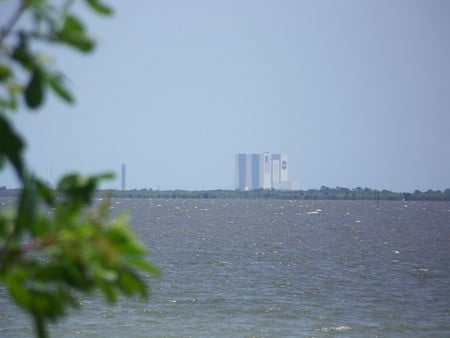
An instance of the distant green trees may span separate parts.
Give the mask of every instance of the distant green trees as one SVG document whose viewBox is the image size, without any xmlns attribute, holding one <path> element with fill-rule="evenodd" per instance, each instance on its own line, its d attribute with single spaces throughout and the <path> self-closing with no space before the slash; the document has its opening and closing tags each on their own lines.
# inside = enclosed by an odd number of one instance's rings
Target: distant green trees
<svg viewBox="0 0 450 338">
<path fill-rule="evenodd" d="M 415 201 L 450 201 L 450 188 L 444 191 L 436 190 L 437 191 L 429 190 L 425 192 L 417 190 L 412 193 L 393 192 L 388 190 L 378 190 L 358 187 L 352 189 L 340 187 L 332 188 L 323 186 L 319 189 L 313 189 L 294 191 L 258 190 L 249 191 L 227 190 L 207 190 L 203 191 L 171 190 L 136 189 L 121 191 L 122 190 L 109 191 L 98 191 L 94 194 L 98 197 L 131 198 L 153 198 L 176 199 L 262 199 L 280 199 L 303 200 L 398 200 Z M 0 190 L 0 197 L 14 196 L 18 194 L 17 190 Z"/>
<path fill-rule="evenodd" d="M 44 45 L 47 52 L 53 46 L 66 46 L 83 53 L 93 51 L 96 42 L 87 31 L 83 22 L 72 10 L 73 1 L 27 0 L 17 0 L 15 9 L 0 28 L 0 170 L 8 163 L 16 174 L 22 188 L 14 193 L 19 197 L 13 207 L 0 210 L 0 283 L 4 285 L 17 305 L 32 316 L 37 336 L 46 338 L 48 322 L 57 320 L 67 312 L 67 308 L 79 306 L 79 293 L 92 295 L 98 289 L 110 303 L 116 301 L 121 294 L 128 296 L 136 294 L 144 297 L 148 294 L 144 273 L 156 274 L 159 270 L 147 260 L 147 250 L 130 229 L 126 216 L 112 221 L 108 213 L 108 203 L 92 204 L 99 181 L 111 178 L 109 174 L 87 177 L 75 173 L 62 177 L 55 190 L 40 178 L 33 175 L 24 157 L 25 141 L 15 128 L 11 117 L 13 112 L 26 109 L 33 110 L 42 107 L 49 90 L 66 103 L 73 103 L 74 97 L 65 85 L 64 76 L 55 66 L 50 57 L 38 51 Z M 95 13 L 109 16 L 113 11 L 99 0 L 84 0 L 85 5 Z M 11 192 L 1 187 L 2 196 Z M 2 13 L 3 19 L 8 14 Z"/>
<path fill-rule="evenodd" d="M 450 201 L 450 189 L 443 191 L 445 192 L 429 190 L 425 192 L 417 191 L 410 193 L 393 192 L 388 190 L 378 190 L 358 187 L 353 189 L 338 187 L 332 188 L 323 186 L 319 189 L 314 189 L 294 191 L 258 190 L 247 191 L 229 190 L 211 190 L 203 191 L 169 190 L 165 191 L 146 189 L 108 192 L 112 197 L 121 198 L 146 198 L 187 199 L 191 198 L 202 199 L 223 199 L 227 198 L 232 199 L 280 199 L 303 200 L 408 200 Z M 97 193 L 103 197 L 102 192 Z"/>
</svg>

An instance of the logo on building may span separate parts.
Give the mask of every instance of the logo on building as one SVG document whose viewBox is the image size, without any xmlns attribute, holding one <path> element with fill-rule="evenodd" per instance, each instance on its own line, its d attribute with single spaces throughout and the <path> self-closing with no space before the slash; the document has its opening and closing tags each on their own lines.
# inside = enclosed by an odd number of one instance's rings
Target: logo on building
<svg viewBox="0 0 450 338">
<path fill-rule="evenodd" d="M 287 169 L 287 161 L 282 161 L 282 169 L 285 170 Z"/>
</svg>

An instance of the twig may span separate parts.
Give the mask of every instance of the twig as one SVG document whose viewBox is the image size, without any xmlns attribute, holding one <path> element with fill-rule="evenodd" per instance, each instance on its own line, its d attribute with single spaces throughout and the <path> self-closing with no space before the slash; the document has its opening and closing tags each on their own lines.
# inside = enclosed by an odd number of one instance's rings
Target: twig
<svg viewBox="0 0 450 338">
<path fill-rule="evenodd" d="M 26 7 L 26 5 L 25 1 L 21 1 L 18 7 L 14 13 L 13 14 L 9 22 L 4 28 L 0 30 L 0 43 L 2 43 L 5 38 L 10 34 L 15 24 L 16 24 L 20 17 L 23 13 Z"/>
<path fill-rule="evenodd" d="M 42 239 L 31 242 L 22 246 L 21 250 L 21 253 L 27 253 L 32 251 L 36 251 L 46 247 L 52 244 L 53 244 L 56 239 L 56 236 L 52 235 L 42 238 Z"/>
</svg>

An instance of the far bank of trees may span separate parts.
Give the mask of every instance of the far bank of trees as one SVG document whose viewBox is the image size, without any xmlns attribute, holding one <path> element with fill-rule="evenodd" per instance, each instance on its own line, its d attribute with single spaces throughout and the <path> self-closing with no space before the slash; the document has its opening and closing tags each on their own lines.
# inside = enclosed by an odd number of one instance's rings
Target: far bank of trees
<svg viewBox="0 0 450 338">
<path fill-rule="evenodd" d="M 357 187 L 352 189 L 340 187 L 331 188 L 323 186 L 319 189 L 314 189 L 294 191 L 258 190 L 247 191 L 229 190 L 202 190 L 198 191 L 180 190 L 158 190 L 148 189 L 118 190 L 100 190 L 96 192 L 97 197 L 108 198 L 106 197 L 119 198 L 151 198 L 174 199 L 277 199 L 300 200 L 367 200 L 408 201 L 450 201 L 450 188 L 443 191 L 439 190 L 431 190 L 423 191 L 417 190 L 411 193 L 407 192 L 394 192 L 387 190 L 378 190 L 374 189 Z M 9 189 L 0 186 L 0 198 L 5 197 L 13 197 L 19 194 L 21 190 Z"/>
<path fill-rule="evenodd" d="M 450 189 L 433 191 L 434 190 L 428 190 L 424 192 L 417 190 L 411 193 L 395 192 L 387 190 L 378 190 L 358 187 L 352 189 L 340 187 L 331 188 L 323 186 L 319 189 L 314 189 L 294 191 L 258 190 L 247 191 L 229 190 L 211 190 L 199 191 L 177 190 L 161 190 L 145 189 L 120 191 L 120 190 L 107 191 L 98 192 L 103 196 L 109 196 L 117 198 L 163 198 L 168 199 L 172 198 L 187 199 L 193 198 L 198 199 L 278 199 L 305 200 L 391 200 L 420 201 L 418 200 L 435 201 L 450 201 Z"/>
</svg>

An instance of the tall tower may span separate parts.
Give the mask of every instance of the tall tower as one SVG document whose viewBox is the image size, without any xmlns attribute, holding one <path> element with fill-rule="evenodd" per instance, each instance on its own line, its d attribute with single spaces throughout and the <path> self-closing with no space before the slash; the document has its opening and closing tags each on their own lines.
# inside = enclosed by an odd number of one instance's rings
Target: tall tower
<svg viewBox="0 0 450 338">
<path fill-rule="evenodd" d="M 125 164 L 122 164 L 121 167 L 121 190 L 125 190 L 126 188 L 126 168 Z"/>
</svg>

